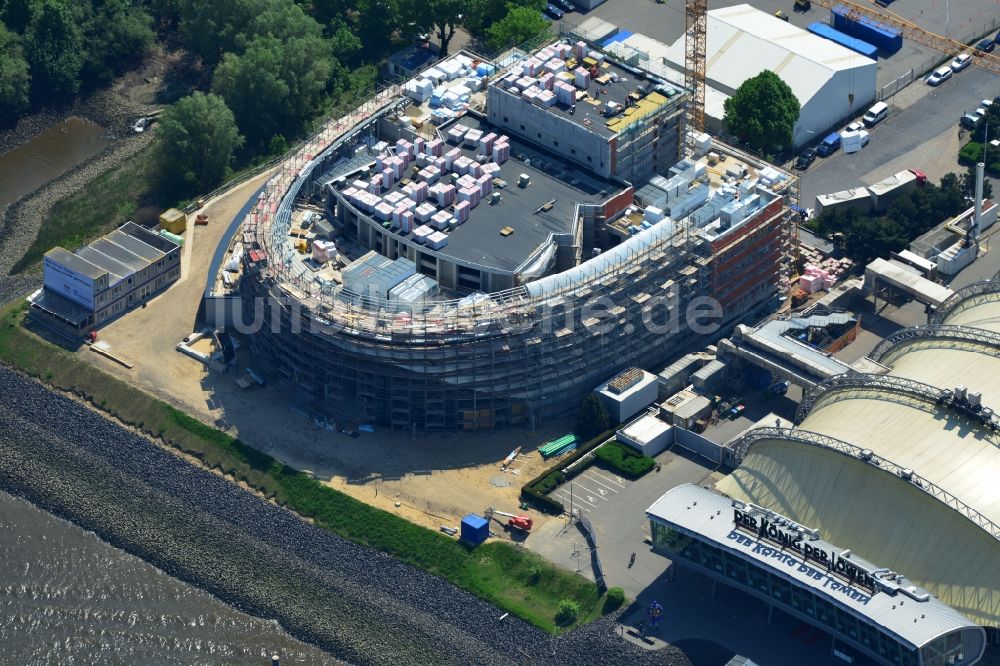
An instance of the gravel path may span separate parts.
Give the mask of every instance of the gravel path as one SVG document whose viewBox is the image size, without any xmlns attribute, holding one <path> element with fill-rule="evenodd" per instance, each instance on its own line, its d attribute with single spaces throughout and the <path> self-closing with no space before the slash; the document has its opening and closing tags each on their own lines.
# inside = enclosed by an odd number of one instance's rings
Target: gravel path
<svg viewBox="0 0 1000 666">
<path fill-rule="evenodd" d="M 344 540 L 258 498 L 217 475 L 201 470 L 68 398 L 51 392 L 36 382 L 0 367 L 0 480 L 0 486 L 92 531 L 111 543 L 145 559 L 174 576 L 197 585 L 243 611 L 280 622 L 292 635 L 357 664 L 517 664 L 661 664 L 687 666 L 690 662 L 676 650 L 649 653 L 624 642 L 613 633 L 614 618 L 606 618 L 562 638 L 554 646 L 546 634 L 511 616 L 499 622 L 500 610 L 441 580 L 380 553 Z"/>
</svg>

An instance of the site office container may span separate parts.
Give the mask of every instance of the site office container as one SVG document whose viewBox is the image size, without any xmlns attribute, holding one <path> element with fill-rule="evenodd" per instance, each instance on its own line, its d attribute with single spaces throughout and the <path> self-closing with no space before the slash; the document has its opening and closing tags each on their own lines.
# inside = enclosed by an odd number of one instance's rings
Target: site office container
<svg viewBox="0 0 1000 666">
<path fill-rule="evenodd" d="M 825 23 L 814 22 L 808 26 L 809 32 L 834 42 L 874 60 L 877 59 L 878 48 L 869 43 L 851 36 L 833 28 Z"/>
<path fill-rule="evenodd" d="M 850 36 L 867 42 L 886 52 L 894 53 L 902 47 L 902 36 L 900 32 L 889 26 L 880 23 L 875 19 L 863 16 L 853 17 L 849 16 L 849 9 L 843 5 L 839 5 L 831 10 L 831 16 L 834 28 Z"/>
</svg>

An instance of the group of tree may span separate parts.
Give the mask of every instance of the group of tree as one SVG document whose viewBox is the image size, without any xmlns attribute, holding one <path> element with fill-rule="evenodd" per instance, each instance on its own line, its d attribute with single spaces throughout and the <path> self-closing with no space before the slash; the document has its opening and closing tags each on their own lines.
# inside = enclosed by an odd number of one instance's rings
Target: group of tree
<svg viewBox="0 0 1000 666">
<path fill-rule="evenodd" d="M 78 93 L 107 83 L 115 76 L 141 62 L 157 41 L 186 51 L 208 89 L 167 110 L 157 151 L 163 176 L 179 189 L 192 191 L 214 186 L 236 159 L 244 163 L 252 156 L 278 152 L 307 130 L 308 123 L 341 100 L 345 91 L 364 89 L 373 83 L 376 63 L 420 33 L 429 33 L 445 56 L 459 26 L 478 32 L 496 49 L 531 39 L 549 28 L 542 16 L 543 0 L 0 0 L 0 124 L 9 125 L 34 108 L 71 101 Z"/>
<path fill-rule="evenodd" d="M 142 59 L 154 42 L 151 17 L 143 7 L 129 0 L 0 0 L 0 125 L 7 126 L 32 107 L 71 100 L 80 90 L 104 84 L 118 74 Z"/>
<path fill-rule="evenodd" d="M 777 153 L 792 146 L 794 126 L 800 116 L 800 104 L 789 86 L 776 74 L 768 69 L 743 82 L 731 97 L 724 102 L 725 116 L 724 120 L 727 130 L 753 149 L 769 154 Z"/>
<path fill-rule="evenodd" d="M 966 174 L 960 177 L 952 172 L 943 176 L 938 186 L 928 183 L 911 191 L 893 202 L 885 212 L 874 214 L 864 214 L 854 209 L 833 209 L 823 213 L 810 223 L 811 227 L 823 234 L 843 233 L 843 249 L 846 255 L 862 266 L 879 257 L 888 257 L 890 252 L 897 252 L 907 247 L 909 243 L 938 224 L 966 209 L 974 190 L 974 174 Z"/>
</svg>

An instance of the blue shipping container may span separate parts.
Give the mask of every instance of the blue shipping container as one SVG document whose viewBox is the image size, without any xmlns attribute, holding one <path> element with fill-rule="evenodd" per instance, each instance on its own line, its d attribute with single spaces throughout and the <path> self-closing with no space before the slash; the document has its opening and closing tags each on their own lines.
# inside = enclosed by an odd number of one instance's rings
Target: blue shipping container
<svg viewBox="0 0 1000 666">
<path fill-rule="evenodd" d="M 465 541 L 473 545 L 478 545 L 484 542 L 489 536 L 489 522 L 482 517 L 470 513 L 463 518 L 461 524 L 461 540 Z"/>
<path fill-rule="evenodd" d="M 846 34 L 874 45 L 880 49 L 889 53 L 894 53 L 902 47 L 903 38 L 900 31 L 888 25 L 866 16 L 849 17 L 849 9 L 841 4 L 831 10 L 834 28 Z"/>
<path fill-rule="evenodd" d="M 874 60 L 877 59 L 878 48 L 873 45 L 845 34 L 823 23 L 816 22 L 809 25 L 808 30 L 814 34 L 827 39 L 868 57 Z"/>
</svg>

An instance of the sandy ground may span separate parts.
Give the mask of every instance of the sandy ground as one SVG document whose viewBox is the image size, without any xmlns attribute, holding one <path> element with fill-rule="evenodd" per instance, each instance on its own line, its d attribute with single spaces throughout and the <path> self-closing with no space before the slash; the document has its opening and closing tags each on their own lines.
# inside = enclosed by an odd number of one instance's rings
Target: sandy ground
<svg viewBox="0 0 1000 666">
<path fill-rule="evenodd" d="M 442 525 L 457 526 L 462 516 L 470 512 L 482 513 L 489 505 L 510 512 L 518 511 L 520 486 L 547 466 L 535 450 L 538 445 L 572 430 L 572 422 L 557 423 L 535 432 L 520 431 L 436 434 L 416 437 L 382 430 L 355 438 L 317 428 L 309 420 L 290 409 L 287 394 L 279 387 L 253 388 L 244 392 L 234 385 L 235 373 L 223 374 L 208 371 L 202 364 L 175 351 L 176 344 L 194 331 L 196 315 L 213 253 L 230 220 L 270 175 L 263 174 L 199 210 L 209 215 L 209 226 L 187 228 L 181 279 L 143 308 L 129 312 L 100 331 L 100 339 L 110 344 L 114 353 L 136 364 L 131 370 L 94 354 L 80 352 L 82 358 L 300 469 L 304 469 L 354 497 L 434 529 Z M 500 469 L 500 462 L 518 445 L 526 450 L 506 473 Z M 201 352 L 209 348 L 196 345 Z"/>
</svg>

